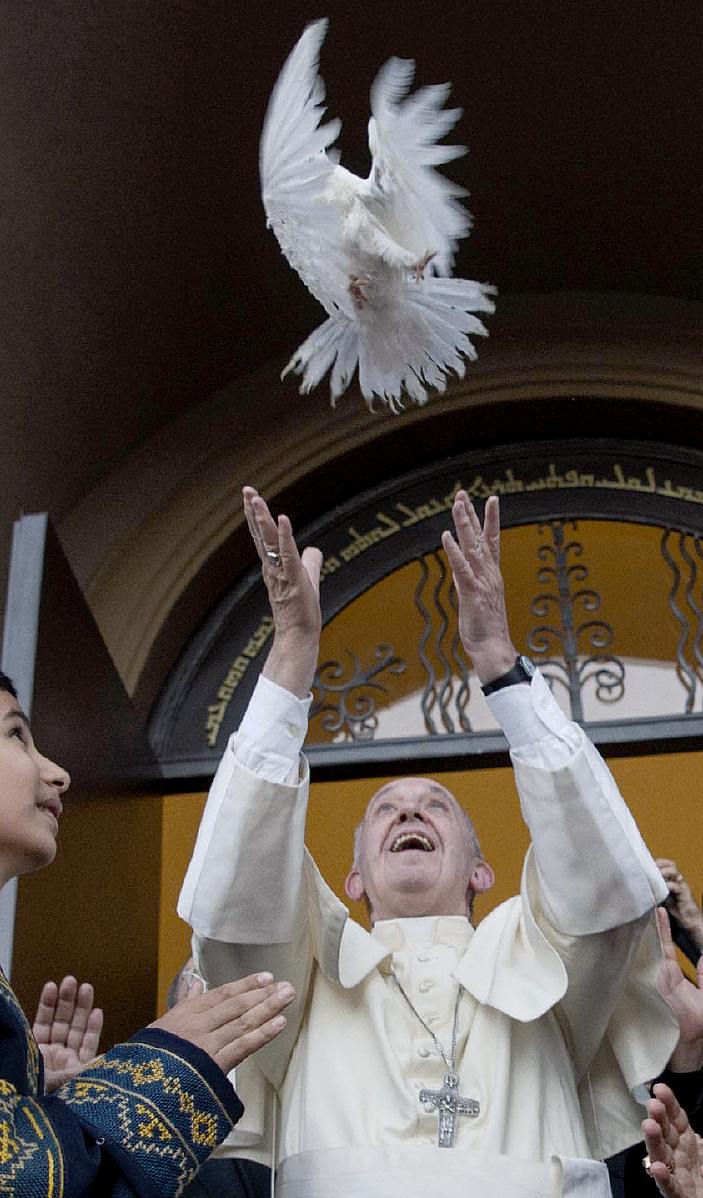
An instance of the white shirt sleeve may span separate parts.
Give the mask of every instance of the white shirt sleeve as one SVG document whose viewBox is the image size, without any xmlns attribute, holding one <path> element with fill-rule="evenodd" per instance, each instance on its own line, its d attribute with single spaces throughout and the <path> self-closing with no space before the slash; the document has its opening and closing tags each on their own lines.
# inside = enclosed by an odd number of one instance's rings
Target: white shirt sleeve
<svg viewBox="0 0 703 1198">
<path fill-rule="evenodd" d="M 581 746 L 581 733 L 562 711 L 541 674 L 536 672 L 530 684 L 520 683 L 503 688 L 485 697 L 486 701 L 508 740 L 513 761 L 548 769 L 557 769 L 568 765 Z"/>
<path fill-rule="evenodd" d="M 267 781 L 295 786 L 300 778 L 300 756 L 308 725 L 308 715 L 312 696 L 302 700 L 266 677 L 260 675 L 239 729 L 232 742 L 232 749 L 238 762 L 252 773 Z"/>
<path fill-rule="evenodd" d="M 544 678 L 537 671 L 530 684 L 517 684 L 495 692 L 486 698 L 509 743 L 523 815 L 530 831 L 545 910 L 555 928 L 578 934 L 601 931 L 638 918 L 666 895 L 665 884 L 603 758 L 580 727 L 567 718 L 557 704 Z"/>
</svg>

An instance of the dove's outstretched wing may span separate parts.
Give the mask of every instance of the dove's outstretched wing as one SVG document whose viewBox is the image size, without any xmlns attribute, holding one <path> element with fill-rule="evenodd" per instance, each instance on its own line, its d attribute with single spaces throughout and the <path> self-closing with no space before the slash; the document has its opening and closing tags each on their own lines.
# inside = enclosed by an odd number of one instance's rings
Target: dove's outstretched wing
<svg viewBox="0 0 703 1198">
<path fill-rule="evenodd" d="M 341 220 L 337 206 L 323 198 L 335 165 L 326 152 L 338 136 L 341 125 L 337 119 L 320 126 L 324 111 L 325 86 L 318 73 L 319 52 L 327 29 L 327 19 L 313 22 L 306 28 L 283 67 L 270 99 L 260 144 L 260 173 L 263 199 L 268 225 L 272 227 L 286 257 L 311 292 L 332 317 L 341 311 L 351 317 L 352 313 L 343 253 Z"/>
<path fill-rule="evenodd" d="M 472 219 L 460 200 L 467 192 L 439 173 L 435 168 L 465 154 L 465 147 L 438 143 L 452 129 L 461 114 L 461 109 L 444 109 L 450 89 L 450 84 L 423 87 L 409 96 L 415 69 L 414 61 L 391 58 L 379 72 L 371 88 L 371 119 L 369 123 L 369 146 L 373 160 L 369 179 L 374 197 L 381 208 L 384 227 L 395 240 L 419 259 L 429 251 L 436 254 L 431 266 L 438 275 L 451 274 L 457 242 L 468 234 Z"/>
</svg>

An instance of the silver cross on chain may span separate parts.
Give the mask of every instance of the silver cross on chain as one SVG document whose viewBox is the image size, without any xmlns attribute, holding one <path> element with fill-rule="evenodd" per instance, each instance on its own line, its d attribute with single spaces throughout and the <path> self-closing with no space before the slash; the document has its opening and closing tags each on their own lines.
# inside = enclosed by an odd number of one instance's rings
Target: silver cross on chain
<svg viewBox="0 0 703 1198">
<path fill-rule="evenodd" d="M 428 1109 L 436 1109 L 439 1117 L 439 1131 L 438 1146 L 452 1148 L 455 1136 L 457 1116 L 464 1115 L 475 1117 L 480 1113 L 480 1105 L 476 1100 L 462 1096 L 459 1092 L 459 1079 L 452 1071 L 444 1075 L 444 1082 L 441 1090 L 422 1089 L 419 1094 L 419 1099 Z"/>
<path fill-rule="evenodd" d="M 405 1002 L 433 1040 L 446 1066 L 447 1070 L 441 1090 L 422 1089 L 419 1093 L 419 1101 L 428 1109 L 437 1111 L 439 1118 L 438 1146 L 448 1148 L 453 1146 L 456 1130 L 457 1116 L 462 1115 L 476 1117 L 480 1112 L 480 1103 L 476 1100 L 462 1096 L 459 1091 L 459 1079 L 455 1071 L 458 1021 L 459 1007 L 463 988 L 460 984 L 455 1004 L 450 1058 L 449 1059 L 440 1041 L 416 1009 L 401 984 L 394 969 L 389 970 Z"/>
</svg>

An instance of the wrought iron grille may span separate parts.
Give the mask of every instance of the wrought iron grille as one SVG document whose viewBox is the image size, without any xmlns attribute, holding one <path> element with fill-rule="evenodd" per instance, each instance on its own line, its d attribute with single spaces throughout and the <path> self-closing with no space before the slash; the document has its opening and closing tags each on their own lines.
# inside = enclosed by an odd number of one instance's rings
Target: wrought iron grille
<svg viewBox="0 0 703 1198">
<path fill-rule="evenodd" d="M 530 604 L 532 614 L 542 621 L 528 633 L 528 651 L 552 687 L 557 683 L 563 685 L 568 693 L 572 719 L 583 721 L 583 693 L 585 685 L 594 680 L 598 700 L 613 703 L 624 696 L 625 668 L 621 660 L 607 651 L 614 642 L 614 630 L 604 619 L 594 617 L 601 607 L 601 596 L 594 588 L 580 585 L 589 579 L 589 570 L 581 560 L 584 546 L 574 539 L 567 539 L 567 529 L 577 532 L 577 522 L 556 520 L 539 526 L 540 535 L 549 533 L 552 541 L 541 544 L 536 554 L 541 565 L 537 574 L 538 583 L 551 589 L 541 591 Z"/>
<path fill-rule="evenodd" d="M 671 578 L 668 600 L 671 611 L 678 625 L 678 637 L 676 651 L 677 675 L 685 690 L 685 713 L 693 713 L 699 687 L 703 683 L 703 653 L 701 647 L 703 636 L 703 614 L 698 562 L 703 562 L 703 551 L 701 538 L 672 528 L 665 528 L 662 533 L 661 553 Z"/>
<path fill-rule="evenodd" d="M 373 663 L 365 667 L 355 652 L 347 651 L 351 668 L 336 660 L 327 660 L 319 666 L 314 683 L 314 697 L 309 716 L 321 716 L 322 728 L 334 737 L 340 733 L 345 740 L 373 740 L 378 724 L 378 702 L 389 695 L 388 686 L 379 680 L 383 674 L 402 674 L 406 668 L 406 663 L 396 656 L 391 646 L 379 645 L 373 650 Z"/>
<path fill-rule="evenodd" d="M 617 635 L 603 612 L 603 601 L 590 576 L 576 520 L 555 519 L 536 526 L 541 540 L 537 550 L 537 593 L 530 601 L 530 612 L 536 621 L 527 633 L 527 650 L 552 687 L 564 688 L 572 719 L 583 722 L 585 697 L 589 693 L 602 703 L 615 704 L 625 696 L 626 664 L 613 650 Z M 416 655 L 423 684 L 416 697 L 427 737 L 473 731 L 468 709 L 473 681 L 459 641 L 456 594 L 443 552 L 436 551 L 411 559 L 418 572 L 412 598 L 421 623 Z M 393 679 L 407 672 L 408 664 L 391 644 L 378 644 L 368 656 L 348 649 L 345 660 L 325 660 L 316 676 L 311 714 L 321 716 L 321 727 L 333 740 L 366 741 L 376 738 L 380 711 L 398 698 Z M 703 695 L 703 538 L 671 527 L 661 530 L 660 555 L 668 574 L 668 608 L 678 630 L 674 665 L 684 691 L 683 713 L 691 714 Z"/>
<path fill-rule="evenodd" d="M 460 731 L 471 731 L 467 710 L 470 695 L 470 673 L 463 657 L 459 639 L 456 592 L 448 572 L 443 552 L 436 551 L 416 560 L 421 569 L 413 600 L 423 619 L 423 628 L 419 646 L 419 656 L 426 679 L 421 699 L 421 706 L 426 732 L 430 735 Z M 441 722 L 441 731 L 438 727 L 437 719 Z M 434 570 L 435 576 L 433 583 L 431 575 Z"/>
</svg>

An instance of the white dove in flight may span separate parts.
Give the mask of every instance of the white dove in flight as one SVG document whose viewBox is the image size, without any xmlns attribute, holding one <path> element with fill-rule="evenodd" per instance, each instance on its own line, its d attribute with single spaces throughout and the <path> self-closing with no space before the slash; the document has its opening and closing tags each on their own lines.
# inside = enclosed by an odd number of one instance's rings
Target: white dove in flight
<svg viewBox="0 0 703 1198">
<path fill-rule="evenodd" d="M 319 52 L 329 23 L 325 18 L 308 25 L 285 63 L 271 95 L 260 144 L 260 175 L 268 228 L 272 226 L 285 256 L 329 316 L 296 351 L 280 377 L 292 371 L 302 375 L 301 393 L 308 393 L 329 371 L 332 405 L 349 385 L 358 366 L 360 389 L 370 408 L 378 397 L 398 412 L 405 393 L 420 405 L 428 401 L 427 386 L 445 391 L 448 370 L 463 378 L 466 358 L 477 358 L 469 335 L 487 335 L 487 329 L 473 312 L 492 312 L 494 287 L 450 276 L 457 242 L 468 234 L 472 220 L 459 198 L 467 194 L 434 168 L 465 153 L 465 147 L 438 144 L 460 117 L 461 109 L 444 109 L 450 85 L 426 86 L 408 95 L 415 73 L 413 61 L 391 58 L 377 75 L 371 90 L 371 118 L 367 127 L 373 167 L 366 180 L 340 166 L 333 145 L 341 129 L 339 119 L 321 125 L 325 87 L 318 73 Z"/>
</svg>

